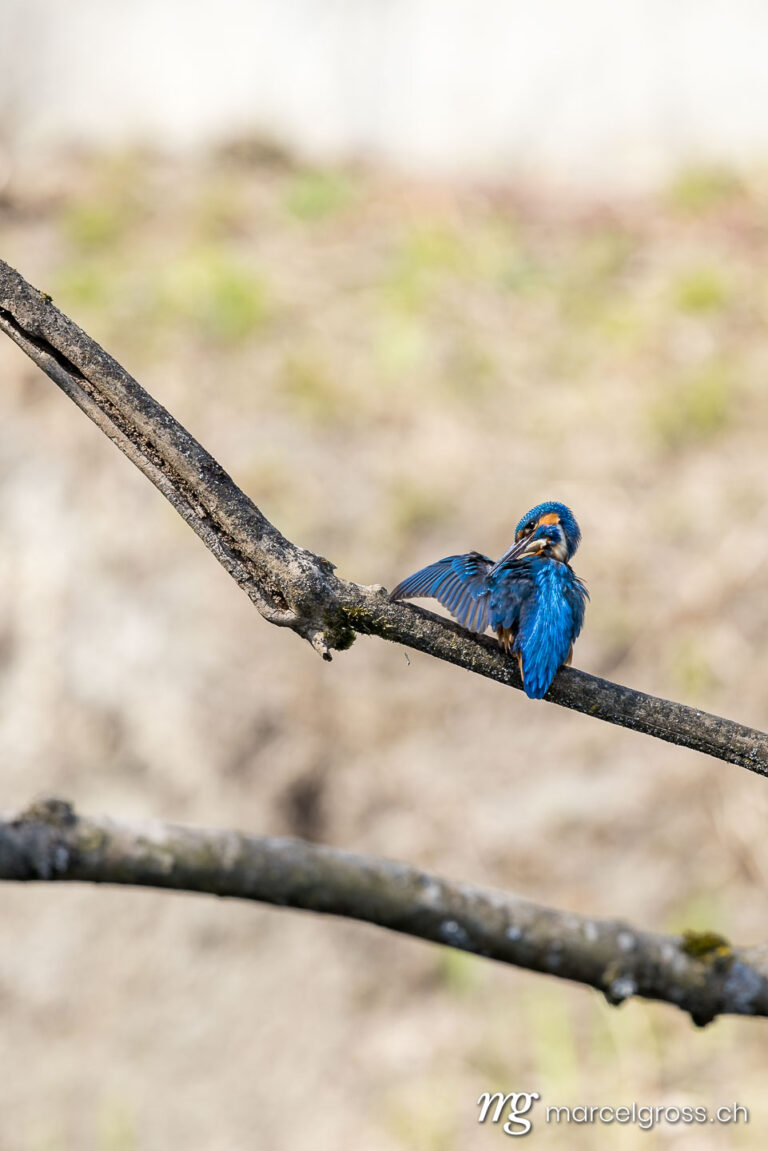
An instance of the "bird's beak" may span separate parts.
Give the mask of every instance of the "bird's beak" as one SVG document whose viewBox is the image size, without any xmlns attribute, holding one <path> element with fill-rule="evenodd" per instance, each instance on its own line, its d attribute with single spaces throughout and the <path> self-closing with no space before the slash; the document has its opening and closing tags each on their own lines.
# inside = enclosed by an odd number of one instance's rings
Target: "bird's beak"
<svg viewBox="0 0 768 1151">
<path fill-rule="evenodd" d="M 523 558 L 530 555 L 537 555 L 544 551 L 549 545 L 549 541 L 542 539 L 536 539 L 529 537 L 524 540 L 520 541 L 523 546 L 516 558 Z"/>
<path fill-rule="evenodd" d="M 546 546 L 547 541 L 540 539 L 535 539 L 530 536 L 526 536 L 512 545 L 502 556 L 495 566 L 498 568 L 501 564 L 523 558 L 527 556 L 540 554 Z"/>
</svg>

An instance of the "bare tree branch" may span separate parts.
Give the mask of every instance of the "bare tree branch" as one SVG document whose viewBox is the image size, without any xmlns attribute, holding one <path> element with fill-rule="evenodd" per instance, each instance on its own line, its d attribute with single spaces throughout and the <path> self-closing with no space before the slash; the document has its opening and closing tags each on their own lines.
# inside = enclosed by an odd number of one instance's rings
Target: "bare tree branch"
<svg viewBox="0 0 768 1151">
<path fill-rule="evenodd" d="M 82 881 L 188 891 L 245 899 L 350 918 L 524 968 L 585 984 L 600 990 L 613 1005 L 635 996 L 673 1003 L 702 1027 L 721 1014 L 768 1016 L 768 948 L 734 948 L 722 937 L 707 933 L 679 937 L 642 932 L 621 921 L 598 919 L 536 905 L 505 893 L 440 878 L 407 865 L 287 838 L 267 837 L 157 823 L 137 824 L 77 816 L 67 802 L 54 799 L 38 802 L 15 819 L 0 821 L 0 879 L 20 881 Z"/>
<path fill-rule="evenodd" d="M 52 304 L 50 297 L 34 289 L 13 269 L 0 260 L 0 327 L 101 429 L 162 492 L 271 623 L 289 627 L 308 640 L 324 658 L 349 646 L 358 632 L 401 643 L 518 689 L 522 687 L 515 663 L 506 657 L 494 639 L 474 636 L 450 621 L 406 603 L 389 603 L 383 588 L 362 586 L 336 577 L 332 563 L 286 540 L 203 447 L 110 356 Z M 768 775 L 768 734 L 726 719 L 606 681 L 568 667 L 558 672 L 546 700 Z"/>
</svg>

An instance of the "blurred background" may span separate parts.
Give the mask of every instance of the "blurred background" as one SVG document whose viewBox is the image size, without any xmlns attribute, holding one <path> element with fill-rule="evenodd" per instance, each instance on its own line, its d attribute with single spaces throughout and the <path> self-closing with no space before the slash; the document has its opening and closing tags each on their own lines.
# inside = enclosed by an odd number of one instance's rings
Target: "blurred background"
<svg viewBox="0 0 768 1151">
<path fill-rule="evenodd" d="M 593 595 L 574 663 L 585 670 L 764 728 L 768 722 L 768 340 L 768 72 L 768 12 L 748 0 L 511 5 L 500 0 L 133 3 L 0 0 L 0 253 L 102 343 L 211 450 L 285 535 L 335 560 L 343 577 L 389 586 L 431 559 L 472 548 L 500 555 L 522 513 L 544 498 L 565 500 L 585 533 L 574 565 Z M 768 938 L 768 785 L 748 772 L 566 712 L 372 638 L 325 664 L 296 637 L 268 626 L 162 498 L 7 339 L 0 342 L 0 807 L 8 812 L 51 792 L 87 811 L 283 833 L 382 855 L 572 910 L 623 917 L 651 930 L 713 929 L 746 944 Z M 636 1002 L 610 1009 L 596 993 L 350 923 L 200 898 L 124 890 L 0 888 L 0 1143 L 5 1151 L 239 1151 L 248 1147 L 442 1151 L 498 1145 L 503 1131 L 476 1123 L 482 1090 L 540 1091 L 544 1104 L 748 1105 L 747 1127 L 534 1127 L 542 1146 L 764 1147 L 765 1023 L 727 1018 L 700 1032 L 672 1008 Z"/>
</svg>

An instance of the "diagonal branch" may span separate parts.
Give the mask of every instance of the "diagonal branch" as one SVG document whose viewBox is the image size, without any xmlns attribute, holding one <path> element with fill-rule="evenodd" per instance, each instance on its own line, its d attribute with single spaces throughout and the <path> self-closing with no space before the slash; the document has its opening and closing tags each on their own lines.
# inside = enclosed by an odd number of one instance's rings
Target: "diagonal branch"
<svg viewBox="0 0 768 1151">
<path fill-rule="evenodd" d="M 509 894 L 436 877 L 408 865 L 287 838 L 268 837 L 158 823 L 136 824 L 77 816 L 67 802 L 53 799 L 38 802 L 15 819 L 0 821 L 0 881 L 82 881 L 189 891 L 245 899 L 355 919 L 506 963 L 593 986 L 615 1006 L 634 996 L 675 1004 L 702 1027 L 721 1014 L 768 1016 L 768 948 L 734 948 L 715 934 L 671 936 L 640 931 L 621 921 L 598 919 L 536 905 Z"/>
<path fill-rule="evenodd" d="M 493 639 L 472 635 L 452 622 L 408 604 L 388 602 L 383 588 L 362 586 L 336 577 L 332 563 L 286 540 L 203 447 L 108 354 L 12 268 L 0 260 L 0 327 L 101 429 L 161 491 L 271 623 L 294 629 L 325 657 L 352 644 L 356 633 L 375 635 L 408 646 L 515 688 L 522 688 L 517 670 Z M 768 775 L 768 734 L 720 717 L 618 685 L 571 668 L 559 671 L 546 700 Z"/>
</svg>

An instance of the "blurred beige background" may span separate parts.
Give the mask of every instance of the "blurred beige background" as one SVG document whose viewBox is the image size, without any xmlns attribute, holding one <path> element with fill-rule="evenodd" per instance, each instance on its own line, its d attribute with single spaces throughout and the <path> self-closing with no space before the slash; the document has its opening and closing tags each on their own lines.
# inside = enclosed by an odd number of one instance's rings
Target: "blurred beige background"
<svg viewBox="0 0 768 1151">
<path fill-rule="evenodd" d="M 498 166 L 492 179 L 469 159 L 460 181 L 437 166 L 344 158 L 266 129 L 259 113 L 180 141 L 160 128 L 144 137 L 119 117 L 109 140 L 82 137 L 55 151 L 7 101 L 0 252 L 112 352 L 199 437 L 287 536 L 334 559 L 344 577 L 390 585 L 425 562 L 470 546 L 499 555 L 521 513 L 543 498 L 571 504 L 585 535 L 574 566 L 593 594 L 576 666 L 764 728 L 767 720 L 768 364 L 768 183 L 757 144 L 748 163 L 687 164 L 671 150 L 667 175 L 630 194 Z M 712 928 L 744 944 L 765 940 L 768 789 L 747 772 L 547 706 L 381 641 L 362 639 L 328 666 L 295 637 L 269 627 L 154 490 L 8 341 L 0 342 L 0 752 L 3 810 L 55 792 L 84 810 L 286 833 L 389 856 L 573 910 L 625 916 L 650 929 Z M 4 1151 L 363 1147 L 372 1151 L 455 1151 L 503 1142 L 500 1128 L 478 1127 L 476 1100 L 484 1089 L 540 1091 L 544 1104 L 748 1105 L 748 1127 L 534 1128 L 542 1146 L 763 1147 L 766 1133 L 764 1023 L 725 1019 L 701 1033 L 669 1007 L 631 1003 L 616 1011 L 589 991 L 344 922 L 197 898 L 120 890 L 0 888 L 0 1143 Z M 19 76 L 27 66 L 24 12 L 14 15 Z M 134 75 L 125 87 L 145 103 L 158 78 Z M 346 6 L 326 4 L 323 19 L 341 21 Z M 82 89 L 76 68 L 64 106 Z M 179 30 L 176 56 L 193 50 Z"/>
</svg>

